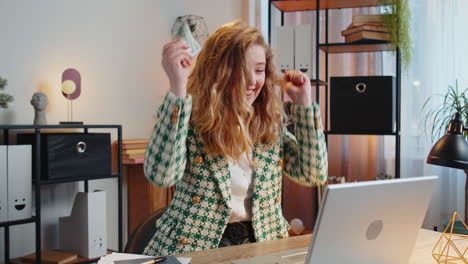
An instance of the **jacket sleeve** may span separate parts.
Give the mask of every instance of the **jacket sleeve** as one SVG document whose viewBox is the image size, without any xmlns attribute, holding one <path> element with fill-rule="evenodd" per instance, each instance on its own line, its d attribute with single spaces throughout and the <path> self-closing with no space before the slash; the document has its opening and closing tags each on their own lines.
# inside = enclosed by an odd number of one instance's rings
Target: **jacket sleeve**
<svg viewBox="0 0 468 264">
<path fill-rule="evenodd" d="M 145 153 L 144 170 L 146 178 L 151 182 L 157 185 L 166 187 L 174 185 L 182 178 L 187 160 L 186 151 L 186 141 L 192 106 L 191 96 L 189 95 L 184 99 L 177 96 L 171 92 L 168 92 L 158 112 L 158 120 L 155 125 Z"/>
<path fill-rule="evenodd" d="M 299 184 L 307 186 L 314 186 L 323 184 L 327 178 L 328 170 L 328 156 L 327 151 L 320 113 L 320 108 L 318 104 L 314 103 L 310 107 L 293 104 L 291 108 L 291 118 L 294 125 L 294 136 L 285 127 L 283 131 L 283 157 L 284 161 L 283 174 Z"/>
</svg>

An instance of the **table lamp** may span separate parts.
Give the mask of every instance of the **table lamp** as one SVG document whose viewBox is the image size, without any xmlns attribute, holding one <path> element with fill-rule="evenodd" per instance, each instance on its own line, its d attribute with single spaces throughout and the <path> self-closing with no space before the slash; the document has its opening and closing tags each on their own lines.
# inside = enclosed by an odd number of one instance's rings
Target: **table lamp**
<svg viewBox="0 0 468 264">
<path fill-rule="evenodd" d="M 454 118 L 450 121 L 447 132 L 444 136 L 437 141 L 430 151 L 426 161 L 427 163 L 446 167 L 461 169 L 465 170 L 467 177 L 467 181 L 465 185 L 465 223 L 468 219 L 468 210 L 467 206 L 468 192 L 468 144 L 464 138 L 463 132 L 468 130 L 468 129 L 464 128 L 463 123 L 460 119 L 460 113 L 457 112 Z"/>
<path fill-rule="evenodd" d="M 79 72 L 76 69 L 70 68 L 64 71 L 62 75 L 61 91 L 63 95 L 68 101 L 67 113 L 67 117 L 68 121 L 64 121 L 60 122 L 61 125 L 80 124 L 84 123 L 80 121 L 73 121 L 73 108 L 72 102 L 80 96 L 81 92 L 81 77 Z"/>
</svg>

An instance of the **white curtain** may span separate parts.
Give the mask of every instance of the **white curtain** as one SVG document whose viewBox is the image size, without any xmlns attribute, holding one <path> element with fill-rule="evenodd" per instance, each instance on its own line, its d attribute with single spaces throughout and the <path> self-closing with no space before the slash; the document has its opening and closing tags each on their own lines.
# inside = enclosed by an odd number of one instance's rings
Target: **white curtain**
<svg viewBox="0 0 468 264">
<path fill-rule="evenodd" d="M 437 175 L 441 178 L 435 192 L 423 226 L 430 229 L 437 227 L 441 231 L 441 222 L 447 220 L 455 210 L 463 217 L 464 209 L 464 197 L 465 173 L 461 170 L 425 164 L 425 159 L 433 144 L 424 134 L 419 124 L 423 116 L 421 109 L 425 101 L 432 95 L 446 93 L 448 86 L 454 84 L 457 79 L 459 88 L 464 89 L 468 87 L 468 17 L 466 13 L 468 9 L 468 0 L 410 0 L 410 6 L 412 14 L 411 27 L 411 34 L 414 49 L 412 62 L 403 76 L 402 85 L 402 138 L 401 167 L 402 177 L 411 177 L 423 175 Z"/>
</svg>

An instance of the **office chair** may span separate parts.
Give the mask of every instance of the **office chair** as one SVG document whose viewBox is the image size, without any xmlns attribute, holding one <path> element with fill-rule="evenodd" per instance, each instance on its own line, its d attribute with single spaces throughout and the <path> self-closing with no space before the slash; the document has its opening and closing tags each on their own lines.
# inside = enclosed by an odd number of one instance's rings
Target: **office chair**
<svg viewBox="0 0 468 264">
<path fill-rule="evenodd" d="M 150 215 L 145 218 L 135 229 L 130 236 L 124 250 L 124 253 L 142 254 L 145 248 L 156 231 L 156 222 L 163 214 L 167 209 L 167 207 L 158 210 L 154 212 Z"/>
</svg>

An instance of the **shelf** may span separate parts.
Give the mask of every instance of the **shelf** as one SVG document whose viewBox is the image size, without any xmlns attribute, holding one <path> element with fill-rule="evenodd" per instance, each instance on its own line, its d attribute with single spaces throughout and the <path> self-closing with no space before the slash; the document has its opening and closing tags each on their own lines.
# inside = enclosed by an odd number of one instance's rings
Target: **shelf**
<svg viewBox="0 0 468 264">
<path fill-rule="evenodd" d="M 40 125 L 20 124 L 13 124 L 9 125 L 0 125 L 0 130 L 7 129 L 62 129 L 66 128 L 67 129 L 74 128 L 78 129 L 89 128 L 120 128 L 123 126 L 119 125 L 57 125 Z"/>
<path fill-rule="evenodd" d="M 0 223 L 0 227 L 2 227 L 18 225 L 29 223 L 32 223 L 36 222 L 36 218 L 34 217 L 31 218 L 18 220 L 13 221 L 1 222 Z"/>
<path fill-rule="evenodd" d="M 319 86 L 326 86 L 328 85 L 325 81 L 321 80 L 318 80 L 319 82 Z M 311 85 L 314 86 L 316 86 L 316 82 L 318 81 L 315 79 L 311 80 L 309 81 L 311 81 Z"/>
<path fill-rule="evenodd" d="M 97 263 L 101 257 L 94 258 L 90 259 L 79 256 L 77 258 L 71 261 L 63 263 L 66 264 L 84 264 Z M 12 258 L 11 263 L 16 264 L 31 264 L 31 262 L 25 261 L 22 257 L 18 257 L 18 258 L 13 259 Z M 108 255 L 109 254 L 113 251 L 108 251 Z"/>
<path fill-rule="evenodd" d="M 64 178 L 57 179 L 43 180 L 40 181 L 40 185 L 56 184 L 61 183 L 78 182 L 76 181 L 93 180 L 104 179 L 113 178 L 117 178 L 120 176 L 116 174 L 111 174 L 113 175 L 102 176 L 84 177 Z M 35 183 L 33 180 L 33 184 Z"/>
<path fill-rule="evenodd" d="M 398 135 L 397 133 L 393 132 L 364 132 L 346 131 L 324 131 L 324 134 L 331 135 L 364 135 L 373 136 L 371 135 L 380 136 L 394 136 Z"/>
<path fill-rule="evenodd" d="M 368 43 L 338 43 L 320 44 L 319 46 L 321 50 L 327 53 L 346 53 L 369 52 L 392 51 L 395 49 L 387 42 L 370 42 Z"/>
<path fill-rule="evenodd" d="M 378 0 L 320 0 L 320 10 L 330 9 L 351 8 L 364 7 L 379 6 L 381 5 Z M 272 1 L 273 5 L 277 7 L 280 11 L 285 12 L 306 11 L 310 11 L 318 9 L 316 5 L 316 0 L 304 0 L 300 1 L 292 0 L 290 1 Z"/>
<path fill-rule="evenodd" d="M 40 178 L 42 171 L 32 170 L 32 181 L 34 185 L 36 208 L 37 215 L 29 219 L 5 222 L 0 223 L 0 228 L 28 223 L 36 223 L 35 232 L 36 253 L 42 249 L 41 225 L 41 201 L 41 186 L 44 185 L 64 183 L 85 181 L 85 191 L 88 191 L 88 181 L 93 180 L 115 178 L 117 179 L 117 206 L 118 242 L 118 249 L 120 253 L 123 249 L 122 220 L 123 219 L 122 196 L 122 166 L 117 166 L 117 174 L 105 173 L 96 176 L 88 177 L 79 177 L 43 180 L 35 181 L 36 178 Z M 103 125 L 87 124 L 77 124 L 61 125 L 57 124 L 49 125 L 17 124 L 1 124 L 0 131 L 3 131 L 3 136 L 5 140 L 4 144 L 8 145 L 9 141 L 9 134 L 12 133 L 11 130 L 35 130 L 35 135 L 40 137 L 40 134 L 45 132 L 40 130 L 57 130 L 78 129 L 83 131 L 79 133 L 88 133 L 88 129 L 117 129 L 117 139 L 119 143 L 122 142 L 122 125 L 110 124 Z M 72 262 L 75 263 L 95 263 L 99 259 L 88 259 L 82 258 Z M 8 232 L 5 232 L 5 245 L 10 244 L 10 236 Z M 8 253 L 5 253 L 5 263 L 15 263 L 11 261 Z M 118 164 L 121 165 L 122 160 L 120 155 L 117 156 Z M 35 156 L 32 159 L 37 160 L 41 157 Z M 36 155 L 41 151 L 32 152 Z M 9 249 L 5 246 L 5 251 Z M 37 262 L 41 262 L 38 258 Z"/>
</svg>

